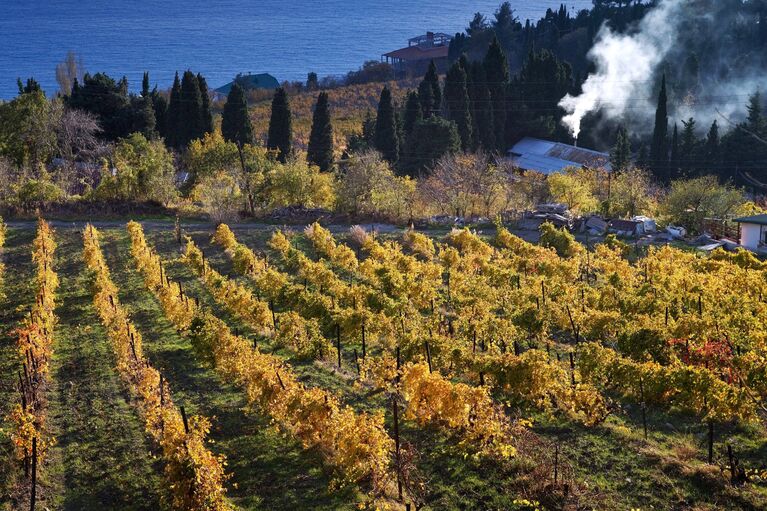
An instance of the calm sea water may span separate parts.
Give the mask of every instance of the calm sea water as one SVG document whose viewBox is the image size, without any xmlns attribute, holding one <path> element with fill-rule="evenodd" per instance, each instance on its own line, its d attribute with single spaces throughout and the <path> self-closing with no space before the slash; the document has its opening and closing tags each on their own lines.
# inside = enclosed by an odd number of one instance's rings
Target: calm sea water
<svg viewBox="0 0 767 511">
<path fill-rule="evenodd" d="M 171 84 L 175 71 L 189 68 L 206 76 L 211 87 L 224 85 L 238 72 L 269 72 L 279 80 L 304 80 L 308 71 L 316 71 L 320 76 L 342 74 L 357 67 L 365 60 L 378 59 L 381 54 L 405 45 L 408 38 L 430 30 L 453 34 L 464 29 L 474 12 L 480 11 L 491 19 L 501 0 L 477 0 L 470 2 L 455 0 L 287 0 L 205 0 L 2 0 L 0 19 L 0 98 L 11 98 L 17 94 L 16 78 L 34 76 L 48 92 L 57 91 L 54 67 L 71 49 L 81 56 L 89 72 L 103 71 L 115 76 L 127 75 L 132 91 L 140 87 L 142 72 L 149 71 L 152 82 L 163 88 Z M 557 8 L 561 0 L 517 0 L 511 2 L 520 19 L 539 19 L 548 7 Z M 566 0 L 565 5 L 574 10 L 590 7 L 591 0 Z"/>
</svg>

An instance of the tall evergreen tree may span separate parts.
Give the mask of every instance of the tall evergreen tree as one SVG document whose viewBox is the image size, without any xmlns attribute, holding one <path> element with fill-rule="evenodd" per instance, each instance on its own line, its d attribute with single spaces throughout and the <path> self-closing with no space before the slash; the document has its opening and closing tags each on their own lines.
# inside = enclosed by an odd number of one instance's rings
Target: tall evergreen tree
<svg viewBox="0 0 767 511">
<path fill-rule="evenodd" d="M 495 148 L 501 151 L 505 150 L 506 103 L 506 96 L 507 90 L 510 80 L 509 65 L 506 57 L 497 38 L 494 38 L 489 47 L 483 63 L 491 102 L 494 128 Z"/>
<path fill-rule="evenodd" d="M 210 96 L 206 80 L 202 75 L 198 73 L 197 78 L 198 83 L 202 100 L 200 114 L 201 119 L 200 122 L 200 133 L 203 135 L 207 133 L 211 133 L 213 130 L 213 120 L 210 105 Z"/>
<path fill-rule="evenodd" d="M 405 107 L 405 111 L 403 117 L 403 132 L 406 140 L 409 137 L 416 123 L 423 118 L 418 96 L 418 94 L 414 91 L 410 91 L 408 94 Z"/>
<path fill-rule="evenodd" d="M 149 96 L 150 92 L 150 86 L 149 75 L 148 71 L 143 73 L 142 84 L 142 89 L 141 96 L 145 98 Z"/>
<path fill-rule="evenodd" d="M 695 172 L 697 164 L 696 161 L 697 157 L 698 141 L 695 134 L 695 128 L 696 124 L 694 118 L 690 117 L 687 121 L 682 120 L 683 128 L 679 150 L 680 167 L 688 173 Z"/>
<path fill-rule="evenodd" d="M 496 146 L 492 106 L 489 93 L 485 71 L 482 62 L 476 61 L 471 64 L 471 85 L 469 90 L 469 94 L 472 107 L 473 139 L 476 147 L 480 147 L 491 152 L 495 150 Z"/>
<path fill-rule="evenodd" d="M 176 142 L 176 147 L 180 149 L 186 148 L 191 141 L 202 137 L 204 133 L 202 123 L 202 109 L 203 101 L 197 76 L 188 69 L 182 76 L 181 85 L 180 104 L 178 124 L 178 138 Z"/>
<path fill-rule="evenodd" d="M 446 114 L 446 118 L 455 122 L 461 139 L 461 146 L 464 151 L 469 151 L 473 147 L 472 136 L 472 123 L 467 85 L 467 74 L 459 61 L 453 64 L 448 71 L 446 76 L 444 92 L 444 103 Z"/>
<path fill-rule="evenodd" d="M 156 86 L 152 91 L 151 96 L 156 124 L 155 128 L 161 137 L 167 138 L 167 127 L 166 125 L 167 121 L 168 101 L 163 95 L 158 92 Z"/>
<path fill-rule="evenodd" d="M 422 118 L 427 118 L 435 113 L 434 102 L 434 94 L 430 83 L 422 79 L 418 87 L 418 97 L 422 112 Z"/>
<path fill-rule="evenodd" d="M 616 136 L 616 141 L 610 154 L 610 160 L 612 171 L 617 173 L 625 170 L 630 166 L 631 150 L 630 143 L 627 130 L 624 126 L 620 126 L 617 131 Z"/>
<path fill-rule="evenodd" d="M 375 147 L 390 164 L 395 165 L 399 158 L 399 153 L 400 147 L 393 104 L 390 90 L 386 85 L 382 91 L 380 96 L 377 113 L 375 129 L 374 142 Z"/>
<path fill-rule="evenodd" d="M 668 120 L 667 101 L 666 78 L 664 73 L 662 80 L 656 111 L 655 122 L 650 150 L 650 162 L 653 171 L 658 178 L 664 182 L 668 182 L 670 177 L 668 170 Z"/>
<path fill-rule="evenodd" d="M 460 138 L 455 122 L 442 118 L 434 116 L 417 122 L 408 141 L 407 158 L 403 160 L 401 167 L 409 175 L 416 177 L 421 176 L 431 168 L 434 162 L 446 154 L 460 151 Z"/>
<path fill-rule="evenodd" d="M 246 95 L 242 87 L 235 81 L 230 90 L 222 114 L 221 129 L 222 135 L 226 141 L 234 143 L 237 147 L 243 176 L 250 171 L 246 165 L 243 148 L 247 144 L 254 144 L 254 133 L 248 110 Z M 251 213 L 255 213 L 255 203 L 253 191 L 250 185 L 250 180 L 246 180 L 245 188 Z"/>
<path fill-rule="evenodd" d="M 711 169 L 713 169 L 718 172 L 718 165 L 720 153 L 720 141 L 718 125 L 716 120 L 714 120 L 710 128 L 706 138 L 705 147 L 706 166 Z"/>
<path fill-rule="evenodd" d="M 290 107 L 289 100 L 286 90 L 281 87 L 276 90 L 273 98 L 271 108 L 271 114 L 268 133 L 267 146 L 269 149 L 278 151 L 278 160 L 284 163 L 292 153 L 292 115 Z"/>
<path fill-rule="evenodd" d="M 427 83 L 430 86 L 432 94 L 432 105 L 431 107 L 434 115 L 439 115 L 442 105 L 442 92 L 436 65 L 433 59 L 431 60 L 427 72 L 424 77 L 423 81 Z"/>
<path fill-rule="evenodd" d="M 750 132 L 760 137 L 764 135 L 767 130 L 767 122 L 765 119 L 761 98 L 761 93 L 757 90 L 754 94 L 750 96 L 747 108 L 747 127 Z"/>
<path fill-rule="evenodd" d="M 674 127 L 671 139 L 669 162 L 667 173 L 667 177 L 669 180 L 675 178 L 681 167 L 680 153 L 679 146 L 678 127 L 677 123 L 674 123 Z"/>
<path fill-rule="evenodd" d="M 329 107 L 329 98 L 327 92 L 321 92 L 318 97 L 314 111 L 312 124 L 307 153 L 307 160 L 319 167 L 322 172 L 327 171 L 332 167 L 334 158 L 333 149 L 333 132 L 330 112 Z"/>
<path fill-rule="evenodd" d="M 221 131 L 225 140 L 234 143 L 240 148 L 247 144 L 254 144 L 254 132 L 249 114 L 245 92 L 239 84 L 234 83 L 228 94 L 226 103 L 223 108 L 221 126 Z"/>
</svg>

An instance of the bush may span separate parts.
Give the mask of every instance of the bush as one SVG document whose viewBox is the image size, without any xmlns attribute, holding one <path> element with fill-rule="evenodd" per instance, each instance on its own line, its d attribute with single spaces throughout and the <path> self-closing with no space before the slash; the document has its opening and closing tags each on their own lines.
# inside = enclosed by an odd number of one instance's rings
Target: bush
<svg viewBox="0 0 767 511">
<path fill-rule="evenodd" d="M 564 229 L 557 229 L 554 225 L 549 222 L 545 222 L 539 227 L 540 235 L 539 244 L 548 248 L 553 248 L 560 257 L 567 258 L 573 257 L 580 252 L 582 248 L 575 240 L 574 236 Z"/>
</svg>

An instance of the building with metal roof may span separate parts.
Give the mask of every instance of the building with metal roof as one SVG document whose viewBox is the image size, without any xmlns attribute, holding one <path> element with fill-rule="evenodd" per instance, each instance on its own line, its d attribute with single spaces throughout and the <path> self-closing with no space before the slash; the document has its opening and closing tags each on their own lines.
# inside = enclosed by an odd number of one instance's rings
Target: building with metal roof
<svg viewBox="0 0 767 511">
<path fill-rule="evenodd" d="M 513 165 L 521 169 L 537 171 L 547 175 L 561 171 L 567 167 L 577 167 L 602 168 L 609 171 L 611 170 L 609 154 L 560 143 L 529 137 L 525 137 L 514 145 L 508 152 L 508 156 Z"/>
</svg>

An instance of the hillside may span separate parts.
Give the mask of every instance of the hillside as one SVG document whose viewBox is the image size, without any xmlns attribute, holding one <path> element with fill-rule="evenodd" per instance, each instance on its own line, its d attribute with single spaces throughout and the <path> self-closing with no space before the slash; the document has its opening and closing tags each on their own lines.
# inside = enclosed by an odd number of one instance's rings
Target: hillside
<svg viewBox="0 0 767 511">
<path fill-rule="evenodd" d="M 334 143 L 338 152 L 342 151 L 346 144 L 347 137 L 353 133 L 362 131 L 362 126 L 367 110 L 374 115 L 384 83 L 372 83 L 360 85 L 350 85 L 328 91 L 334 131 Z M 307 91 L 291 96 L 290 101 L 293 117 L 293 136 L 297 147 L 303 150 L 307 147 L 311 126 L 314 106 L 318 91 Z M 257 140 L 265 142 L 267 137 L 271 104 L 271 99 L 257 102 L 251 109 L 251 116 Z M 401 103 L 409 90 L 416 87 L 417 83 L 399 81 L 387 83 L 392 91 L 394 100 Z"/>
</svg>

